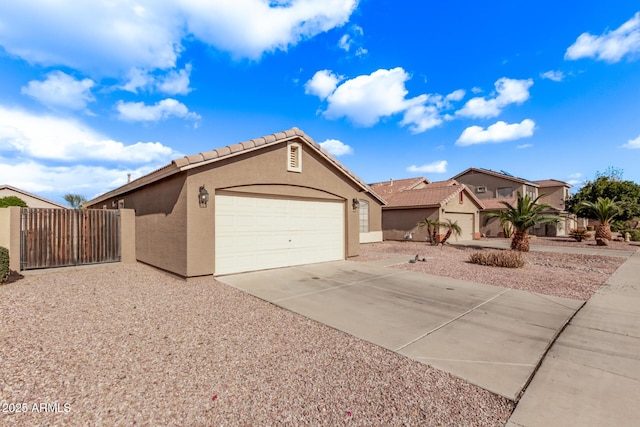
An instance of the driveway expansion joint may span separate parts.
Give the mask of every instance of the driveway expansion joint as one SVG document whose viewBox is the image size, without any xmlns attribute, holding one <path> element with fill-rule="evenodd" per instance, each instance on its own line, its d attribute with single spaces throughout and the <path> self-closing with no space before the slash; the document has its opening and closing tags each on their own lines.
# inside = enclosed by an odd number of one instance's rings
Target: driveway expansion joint
<svg viewBox="0 0 640 427">
<path fill-rule="evenodd" d="M 481 307 L 503 295 L 511 291 L 511 289 L 507 289 L 483 302 L 461 314 L 440 325 L 406 344 L 394 350 L 397 352 L 420 340 L 442 328 L 459 319 Z"/>
</svg>

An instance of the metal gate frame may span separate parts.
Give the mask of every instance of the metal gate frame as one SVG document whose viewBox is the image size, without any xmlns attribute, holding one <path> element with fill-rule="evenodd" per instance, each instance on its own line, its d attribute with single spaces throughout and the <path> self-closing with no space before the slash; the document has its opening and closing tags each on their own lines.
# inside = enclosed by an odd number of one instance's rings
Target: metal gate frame
<svg viewBox="0 0 640 427">
<path fill-rule="evenodd" d="M 34 208 L 21 208 L 21 256 L 20 260 L 21 270 L 62 267 L 114 262 L 119 262 L 121 258 L 121 233 L 120 214 L 118 210 L 85 210 Z"/>
</svg>

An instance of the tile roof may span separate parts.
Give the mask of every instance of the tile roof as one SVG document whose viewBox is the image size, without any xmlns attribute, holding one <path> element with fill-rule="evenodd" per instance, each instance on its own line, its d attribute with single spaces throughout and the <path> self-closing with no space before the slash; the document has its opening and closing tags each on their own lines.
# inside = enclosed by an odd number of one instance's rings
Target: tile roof
<svg viewBox="0 0 640 427">
<path fill-rule="evenodd" d="M 486 210 L 500 210 L 506 208 L 502 202 L 506 202 L 515 207 L 516 202 L 516 198 L 482 198 L 482 202 L 484 205 Z"/>
<path fill-rule="evenodd" d="M 169 164 L 87 202 L 87 205 L 93 205 L 144 186 L 177 173 L 213 163 L 217 161 L 278 144 L 295 139 L 303 141 L 340 170 L 362 189 L 370 194 L 384 204 L 385 200 L 370 187 L 343 165 L 300 129 L 294 127 L 288 130 L 280 132 L 243 142 L 188 156 L 174 160 Z"/>
<path fill-rule="evenodd" d="M 571 187 L 571 185 L 565 182 L 558 180 L 552 179 L 549 179 L 545 180 L 539 180 L 533 181 L 541 187 L 555 187 L 560 186 Z"/>
<path fill-rule="evenodd" d="M 460 192 L 465 191 L 469 197 L 475 201 L 481 209 L 484 208 L 484 204 L 463 185 L 457 183 L 448 185 L 442 185 L 452 180 L 427 184 L 424 188 L 408 190 L 399 192 L 387 197 L 387 204 L 384 208 L 405 208 L 428 207 L 440 207 L 446 205 L 448 202 L 457 197 Z"/>
<path fill-rule="evenodd" d="M 448 180 L 440 181 L 436 181 L 429 183 L 429 187 L 431 188 L 442 187 L 447 187 L 459 185 L 461 184 L 454 179 L 450 179 Z"/>
<path fill-rule="evenodd" d="M 471 167 L 453 177 L 453 179 L 457 179 L 466 174 L 470 172 L 481 173 L 497 177 L 515 182 L 532 186 L 539 187 L 539 185 L 535 182 L 530 181 L 523 178 L 516 177 L 506 173 L 493 171 L 493 170 L 478 168 Z"/>
<path fill-rule="evenodd" d="M 392 194 L 402 191 L 409 190 L 422 183 L 428 184 L 429 182 L 427 178 L 421 177 L 412 178 L 396 180 L 392 180 L 376 183 L 369 184 L 370 186 L 375 192 L 383 197 L 387 197 Z"/>
</svg>

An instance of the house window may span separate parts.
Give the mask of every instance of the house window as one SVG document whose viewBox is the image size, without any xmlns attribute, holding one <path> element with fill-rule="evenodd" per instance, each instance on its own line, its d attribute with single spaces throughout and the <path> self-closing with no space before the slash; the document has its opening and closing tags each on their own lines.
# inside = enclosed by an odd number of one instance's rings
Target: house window
<svg viewBox="0 0 640 427">
<path fill-rule="evenodd" d="M 301 161 L 302 163 L 302 149 L 300 144 L 296 143 L 289 143 L 287 149 L 287 170 L 294 172 L 301 172 L 302 168 Z"/>
<path fill-rule="evenodd" d="M 526 186 L 526 195 L 533 200 L 534 199 L 537 197 L 537 192 L 535 187 Z"/>
<path fill-rule="evenodd" d="M 487 190 L 486 186 L 479 186 L 477 187 L 476 188 L 476 192 L 479 193 L 485 193 Z"/>
<path fill-rule="evenodd" d="M 513 188 L 511 187 L 503 187 L 501 188 L 497 188 L 497 192 L 496 197 L 499 198 L 509 198 L 513 197 Z"/>
<path fill-rule="evenodd" d="M 359 200 L 359 230 L 361 233 L 365 233 L 369 232 L 369 203 L 364 200 Z"/>
<path fill-rule="evenodd" d="M 124 209 L 125 205 L 125 203 L 124 199 L 120 199 L 119 201 L 118 199 L 118 209 Z"/>
</svg>

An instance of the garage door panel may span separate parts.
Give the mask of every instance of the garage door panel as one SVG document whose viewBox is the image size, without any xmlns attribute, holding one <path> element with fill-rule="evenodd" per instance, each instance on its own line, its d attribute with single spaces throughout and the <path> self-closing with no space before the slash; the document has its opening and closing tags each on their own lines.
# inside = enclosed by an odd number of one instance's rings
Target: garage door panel
<svg viewBox="0 0 640 427">
<path fill-rule="evenodd" d="M 344 203 L 332 201 L 297 200 L 260 197 L 217 195 L 215 199 L 216 213 L 216 250 L 215 269 L 216 275 L 344 259 Z"/>
<path fill-rule="evenodd" d="M 446 213 L 445 218 L 451 219 L 451 221 L 457 221 L 458 225 L 461 227 L 462 231 L 460 236 L 451 235 L 450 240 L 455 241 L 464 241 L 473 240 L 474 236 L 474 215 L 465 213 Z"/>
</svg>

